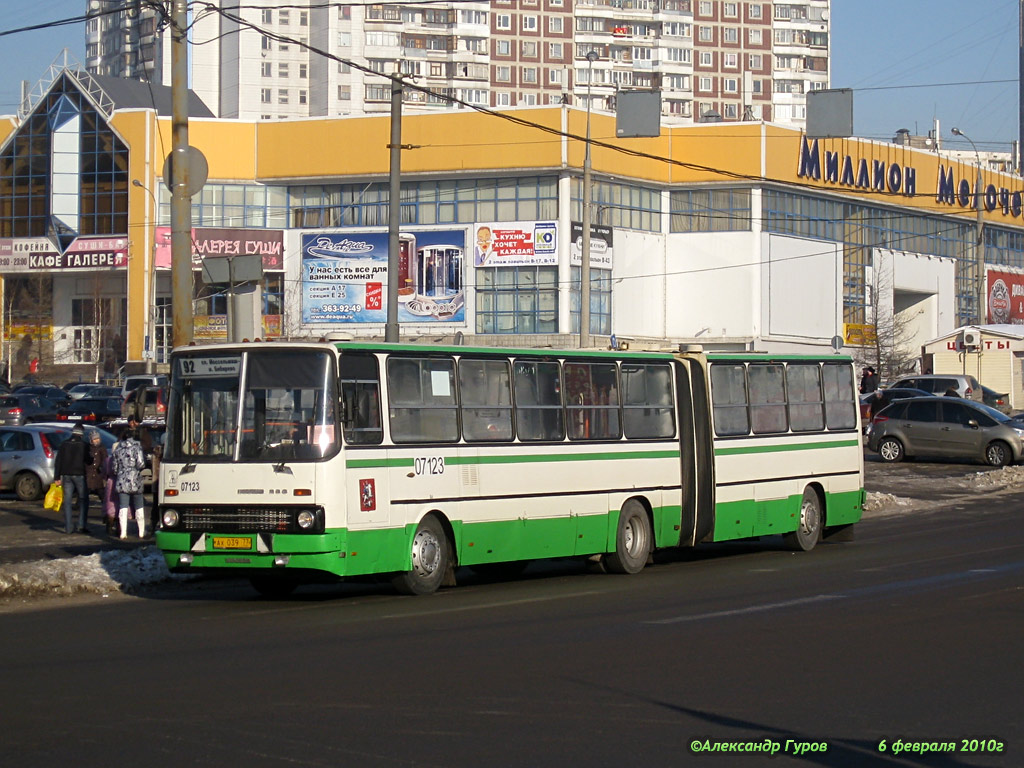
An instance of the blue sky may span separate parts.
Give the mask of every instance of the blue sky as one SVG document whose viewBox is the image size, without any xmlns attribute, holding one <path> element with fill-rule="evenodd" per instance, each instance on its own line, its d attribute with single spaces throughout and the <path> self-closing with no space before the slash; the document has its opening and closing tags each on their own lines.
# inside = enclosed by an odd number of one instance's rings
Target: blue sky
<svg viewBox="0 0 1024 768">
<path fill-rule="evenodd" d="M 854 126 L 856 135 L 888 141 L 900 127 L 925 135 L 938 117 L 942 139 L 947 146 L 966 146 L 950 135 L 950 129 L 956 125 L 982 150 L 1008 150 L 1011 141 L 1018 140 L 1018 0 L 874 0 L 832 0 L 832 88 L 854 88 Z M 0 37 L 0 115 L 15 112 L 22 78 L 34 84 L 46 75 L 49 64 L 67 47 L 75 59 L 84 63 L 84 24 L 34 32 L 26 32 Z M 6 0 L 0 22 L 0 32 L 84 14 L 87 0 Z"/>
</svg>

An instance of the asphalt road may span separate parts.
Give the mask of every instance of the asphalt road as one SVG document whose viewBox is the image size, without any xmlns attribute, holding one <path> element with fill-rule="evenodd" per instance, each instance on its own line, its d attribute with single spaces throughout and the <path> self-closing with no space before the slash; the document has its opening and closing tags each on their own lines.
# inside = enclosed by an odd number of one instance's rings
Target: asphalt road
<svg viewBox="0 0 1024 768">
<path fill-rule="evenodd" d="M 241 583 L 207 584 L 203 590 L 69 601 L 65 609 L 16 612 L 0 617 L 0 668 L 4 763 L 12 765 L 142 765 L 481 766 L 635 766 L 797 764 L 827 766 L 1020 766 L 1024 749 L 1020 652 L 1024 615 L 1024 491 L 962 497 L 956 503 L 907 516 L 864 521 L 854 542 L 822 545 L 810 553 L 789 553 L 776 541 L 707 546 L 666 558 L 632 578 L 594 573 L 578 562 L 535 564 L 517 580 L 487 582 L 463 576 L 461 586 L 426 598 L 398 597 L 385 585 L 347 585 L 308 589 L 283 602 L 262 601 Z M 780 754 L 693 753 L 697 745 L 777 745 Z M 896 743 L 953 744 L 955 753 L 892 752 Z M 795 756 L 796 744 L 813 744 L 818 750 Z"/>
</svg>

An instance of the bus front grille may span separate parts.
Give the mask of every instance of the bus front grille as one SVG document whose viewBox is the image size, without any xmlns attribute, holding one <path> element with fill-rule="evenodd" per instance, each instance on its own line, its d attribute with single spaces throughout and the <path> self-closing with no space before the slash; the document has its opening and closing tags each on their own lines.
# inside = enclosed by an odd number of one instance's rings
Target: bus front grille
<svg viewBox="0 0 1024 768">
<path fill-rule="evenodd" d="M 281 533 L 297 531 L 295 520 L 299 508 L 267 507 L 200 507 L 186 508 L 182 510 L 180 530 L 203 532 L 274 532 Z"/>
</svg>

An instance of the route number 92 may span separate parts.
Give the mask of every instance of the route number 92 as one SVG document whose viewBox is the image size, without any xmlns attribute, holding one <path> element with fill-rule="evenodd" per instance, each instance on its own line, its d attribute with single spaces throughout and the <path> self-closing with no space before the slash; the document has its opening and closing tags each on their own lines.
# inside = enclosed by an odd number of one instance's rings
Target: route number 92
<svg viewBox="0 0 1024 768">
<path fill-rule="evenodd" d="M 414 470 L 416 475 L 440 475 L 444 473 L 445 466 L 443 457 L 427 457 L 425 458 L 416 458 L 414 461 Z"/>
</svg>

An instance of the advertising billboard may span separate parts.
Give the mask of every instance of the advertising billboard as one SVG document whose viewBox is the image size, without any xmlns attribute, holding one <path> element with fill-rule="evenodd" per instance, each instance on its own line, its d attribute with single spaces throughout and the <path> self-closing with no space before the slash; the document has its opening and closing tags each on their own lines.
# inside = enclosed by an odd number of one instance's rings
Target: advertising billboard
<svg viewBox="0 0 1024 768">
<path fill-rule="evenodd" d="M 534 222 L 512 222 L 480 223 L 474 226 L 474 263 L 475 267 L 532 266 L 556 265 L 558 261 L 558 251 L 557 222 L 551 221 Z"/>
<path fill-rule="evenodd" d="M 591 224 L 590 251 L 590 263 L 592 267 L 611 270 L 613 258 L 613 230 L 611 226 Z M 582 266 L 582 252 L 583 228 L 582 223 L 573 221 L 571 225 L 570 234 L 570 263 L 574 266 Z"/>
<path fill-rule="evenodd" d="M 0 273 L 37 272 L 49 272 L 71 270 L 103 270 L 124 269 L 128 263 L 128 239 L 123 237 L 77 237 L 62 254 L 48 238 L 0 238 Z"/>
<path fill-rule="evenodd" d="M 302 312 L 303 323 L 385 323 L 387 319 L 389 236 L 386 232 L 364 233 L 317 233 L 303 233 L 301 238 Z M 466 232 L 459 229 L 453 230 L 403 232 L 400 236 L 398 275 L 399 323 L 465 322 L 464 259 Z"/>
<path fill-rule="evenodd" d="M 1024 325 L 1024 273 L 990 269 L 987 272 L 987 323 L 1002 324 Z"/>
<path fill-rule="evenodd" d="M 283 270 L 283 230 L 197 227 L 191 230 L 192 246 L 192 265 L 194 269 L 199 269 L 204 259 L 243 256 L 261 256 L 264 271 Z M 156 267 L 161 268 L 170 268 L 172 259 L 171 246 L 171 226 L 158 226 L 155 230 L 156 244 L 155 249 Z"/>
</svg>

